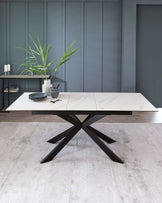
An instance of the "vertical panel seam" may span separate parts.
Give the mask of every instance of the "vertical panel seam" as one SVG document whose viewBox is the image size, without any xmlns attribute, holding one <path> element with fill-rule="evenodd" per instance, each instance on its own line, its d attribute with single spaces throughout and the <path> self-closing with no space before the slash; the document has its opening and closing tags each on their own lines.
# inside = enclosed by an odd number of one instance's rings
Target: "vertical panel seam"
<svg viewBox="0 0 162 203">
<path fill-rule="evenodd" d="M 46 5 L 46 1 L 44 1 L 43 4 L 43 38 L 44 44 L 47 43 L 47 38 L 46 35 L 47 37 L 46 31 L 47 33 L 47 14 L 46 10 L 47 12 Z"/>
<path fill-rule="evenodd" d="M 28 40 L 28 36 L 29 28 L 28 30 L 29 26 L 28 14 L 29 12 L 29 5 L 27 0 L 25 3 L 25 40 L 26 38 L 25 43 L 25 47 L 27 50 Z M 25 85 L 25 89 L 29 89 L 26 87 L 30 86 L 28 84 L 28 80 L 26 80 Z M 24 50 L 24 60 L 25 58 L 25 57 L 29 56 L 28 55 Z"/>
<path fill-rule="evenodd" d="M 5 62 L 10 63 L 8 62 L 12 60 L 11 59 L 10 55 L 11 57 L 10 48 L 10 35 L 11 37 L 10 32 L 10 19 L 11 21 L 10 16 L 10 4 L 12 3 L 8 2 L 7 5 L 7 61 Z"/>
<path fill-rule="evenodd" d="M 101 82 L 100 80 L 101 84 L 101 90 L 103 93 L 103 1 L 101 1 Z"/>
<path fill-rule="evenodd" d="M 134 88 L 134 92 L 138 91 L 137 90 L 137 4 L 133 5 L 135 6 L 135 17 L 136 15 L 135 22 L 136 27 L 135 30 L 135 80 L 134 83 L 135 81 Z"/>
<path fill-rule="evenodd" d="M 63 35 L 64 39 L 64 53 L 66 50 L 66 0 L 64 3 L 64 37 Z M 64 72 L 64 91 L 67 91 L 67 84 L 66 69 L 66 62 L 64 65 L 64 70 L 63 68 Z"/>
<path fill-rule="evenodd" d="M 80 2 L 80 44 L 81 48 L 80 53 L 80 62 L 81 60 L 80 69 L 80 87 L 79 91 L 83 91 L 83 4 L 84 3 Z"/>
<path fill-rule="evenodd" d="M 84 89 L 82 89 L 84 93 L 85 89 L 85 75 L 84 77 L 85 69 L 85 3 L 83 0 L 83 6 L 82 4 L 83 8 L 83 34 L 82 32 L 83 38 L 83 71 L 82 72 L 83 76 L 82 74 L 83 80 L 83 87 L 82 88 Z"/>
<path fill-rule="evenodd" d="M 46 42 L 48 45 L 48 32 L 47 34 L 48 30 L 48 2 L 45 2 L 46 12 L 46 29 L 45 27 L 46 31 Z"/>
<path fill-rule="evenodd" d="M 8 42 L 7 38 L 8 36 L 8 32 L 7 23 L 5 26 L 6 36 L 6 40 L 5 44 L 6 48 L 5 53 L 6 53 L 5 62 L 6 63 L 8 55 L 8 45 L 7 40 Z M 8 7 L 6 3 L 5 8 L 5 19 L 8 19 Z M 5 20 L 3 21 L 5 22 Z M 6 23 L 4 23 L 4 24 L 5 24 Z"/>
<path fill-rule="evenodd" d="M 120 82 L 119 80 L 120 86 L 120 92 L 122 92 L 122 60 L 123 56 L 122 58 L 123 50 L 123 40 L 122 42 L 123 36 L 123 5 L 121 1 L 120 6 L 120 15 L 121 19 L 120 17 L 121 21 L 120 20 L 121 26 L 120 27 L 121 33 L 120 31 L 121 35 L 121 42 L 120 57 Z"/>
</svg>

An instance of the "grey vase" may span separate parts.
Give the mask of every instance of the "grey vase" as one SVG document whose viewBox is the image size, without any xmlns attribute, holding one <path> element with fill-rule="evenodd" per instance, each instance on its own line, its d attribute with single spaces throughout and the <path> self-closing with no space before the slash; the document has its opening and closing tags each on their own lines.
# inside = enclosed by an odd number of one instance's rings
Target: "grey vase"
<svg viewBox="0 0 162 203">
<path fill-rule="evenodd" d="M 50 89 L 51 97 L 53 98 L 57 98 L 59 95 L 59 89 L 57 88 L 51 87 Z"/>
</svg>

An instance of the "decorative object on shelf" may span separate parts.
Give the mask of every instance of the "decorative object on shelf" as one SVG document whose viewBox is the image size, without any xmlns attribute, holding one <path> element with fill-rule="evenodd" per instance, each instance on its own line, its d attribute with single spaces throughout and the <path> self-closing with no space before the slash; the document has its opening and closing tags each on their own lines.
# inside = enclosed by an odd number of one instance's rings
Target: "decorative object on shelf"
<svg viewBox="0 0 162 203">
<path fill-rule="evenodd" d="M 56 58 L 50 62 L 48 62 L 48 58 L 50 50 L 54 47 L 44 44 L 43 46 L 41 43 L 39 39 L 39 37 L 37 37 L 37 41 L 33 41 L 35 40 L 30 36 L 30 38 L 33 44 L 33 48 L 30 46 L 28 46 L 28 49 L 22 49 L 27 53 L 26 62 L 20 65 L 27 68 L 24 70 L 29 72 L 29 71 L 34 73 L 39 74 L 46 77 L 46 81 L 47 79 L 46 75 L 52 72 L 51 76 L 51 80 L 53 78 L 58 68 L 71 59 L 73 54 L 81 48 L 76 48 L 72 49 L 72 47 L 76 41 L 76 40 L 71 43 L 71 44 L 61 58 L 62 59 Z M 49 94 L 50 90 L 50 86 L 49 83 L 50 82 L 45 82 L 42 87 L 43 92 Z M 56 64 L 52 69 L 50 68 L 55 62 Z M 44 87 L 46 86 L 47 87 L 48 86 L 49 88 L 49 89 Z M 46 83 L 48 84 L 47 86 Z"/>
<path fill-rule="evenodd" d="M 4 88 L 4 93 L 8 93 L 8 91 L 10 92 L 11 93 L 15 93 L 19 92 L 19 87 L 16 85 L 10 85 L 9 88 L 9 91 L 8 88 L 8 86 L 5 90 Z"/>
<path fill-rule="evenodd" d="M 51 97 L 53 98 L 57 98 L 59 95 L 59 88 L 60 84 L 58 84 L 57 87 L 52 86 L 50 89 Z"/>
<path fill-rule="evenodd" d="M 46 93 L 42 93 L 38 92 L 40 93 L 33 93 L 29 95 L 29 99 L 36 101 L 41 101 L 47 98 L 47 97 Z"/>
<path fill-rule="evenodd" d="M 7 66 L 8 71 L 8 75 L 10 75 L 11 67 L 11 65 L 9 63 Z"/>
<path fill-rule="evenodd" d="M 11 65 L 10 64 L 6 65 L 5 63 L 4 68 L 4 74 L 6 75 L 10 75 L 11 67 Z"/>
<path fill-rule="evenodd" d="M 5 64 L 4 67 L 4 74 L 7 75 L 8 73 L 8 65 Z"/>
</svg>

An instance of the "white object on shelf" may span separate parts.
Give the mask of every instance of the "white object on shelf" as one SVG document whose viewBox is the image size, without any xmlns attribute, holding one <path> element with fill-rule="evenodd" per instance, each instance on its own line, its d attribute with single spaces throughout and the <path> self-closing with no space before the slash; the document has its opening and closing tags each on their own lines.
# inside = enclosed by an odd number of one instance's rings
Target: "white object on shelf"
<svg viewBox="0 0 162 203">
<path fill-rule="evenodd" d="M 10 93 L 15 93 L 19 92 L 19 88 L 18 87 L 13 89 L 12 88 L 10 89 L 9 90 Z M 8 93 L 8 89 L 7 87 L 4 91 L 4 93 Z"/>
<path fill-rule="evenodd" d="M 8 65 L 4 65 L 4 72 L 8 72 Z"/>
<path fill-rule="evenodd" d="M 10 72 L 11 70 L 11 65 L 9 63 L 7 66 L 7 71 Z"/>
</svg>

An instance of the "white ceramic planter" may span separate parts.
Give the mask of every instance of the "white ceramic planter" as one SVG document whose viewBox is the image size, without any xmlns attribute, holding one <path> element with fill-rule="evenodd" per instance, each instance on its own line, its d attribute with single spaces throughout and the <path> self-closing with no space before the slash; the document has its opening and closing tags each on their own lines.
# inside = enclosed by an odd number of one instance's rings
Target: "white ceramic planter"
<svg viewBox="0 0 162 203">
<path fill-rule="evenodd" d="M 42 84 L 42 92 L 47 94 L 47 96 L 48 96 L 52 95 L 50 93 L 50 87 L 52 87 L 51 80 L 49 79 L 45 80 L 44 79 L 44 84 Z"/>
</svg>

